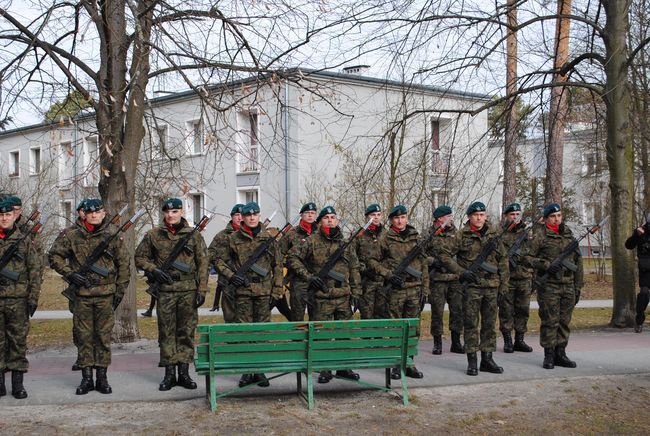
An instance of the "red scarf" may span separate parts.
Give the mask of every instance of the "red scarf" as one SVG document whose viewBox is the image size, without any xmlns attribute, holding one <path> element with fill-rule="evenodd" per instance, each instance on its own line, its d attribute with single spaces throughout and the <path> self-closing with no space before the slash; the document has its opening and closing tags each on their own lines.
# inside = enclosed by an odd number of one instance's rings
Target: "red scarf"
<svg viewBox="0 0 650 436">
<path fill-rule="evenodd" d="M 251 228 L 250 228 L 246 225 L 242 223 L 241 225 L 241 229 L 252 237 L 255 238 L 255 234 L 253 232 Z"/>
<path fill-rule="evenodd" d="M 0 228 L 0 239 L 5 239 L 7 235 L 7 234 L 4 229 Z"/>
<path fill-rule="evenodd" d="M 95 225 L 88 223 L 87 221 L 83 221 L 83 224 L 86 230 L 91 233 L 95 230 Z"/>
<path fill-rule="evenodd" d="M 371 224 L 368 227 L 368 231 L 373 232 L 371 233 L 376 233 L 379 228 L 379 225 Z"/>
<path fill-rule="evenodd" d="M 310 223 L 308 223 L 301 219 L 299 224 L 302 229 L 309 235 L 311 235 L 312 231 L 312 224 Z"/>
<path fill-rule="evenodd" d="M 556 234 L 559 234 L 559 229 L 560 225 L 559 224 L 555 225 L 548 223 L 546 223 L 546 228 L 550 230 Z"/>
<path fill-rule="evenodd" d="M 239 231 L 240 227 L 240 224 L 235 224 L 235 223 L 231 221 L 231 224 L 234 230 L 235 231 Z"/>
<path fill-rule="evenodd" d="M 475 233 L 480 236 L 481 235 L 481 231 L 483 228 L 484 227 L 479 228 L 474 226 L 473 224 L 469 223 L 469 224 L 471 231 Z"/>
<path fill-rule="evenodd" d="M 391 226 L 391 228 L 395 233 L 399 235 L 399 234 L 405 230 L 406 229 L 400 230 L 396 227 L 395 226 Z"/>
<path fill-rule="evenodd" d="M 322 227 L 320 228 L 324 231 L 322 232 L 329 237 L 330 235 L 330 231 L 331 233 L 332 228 L 328 227 Z"/>
</svg>

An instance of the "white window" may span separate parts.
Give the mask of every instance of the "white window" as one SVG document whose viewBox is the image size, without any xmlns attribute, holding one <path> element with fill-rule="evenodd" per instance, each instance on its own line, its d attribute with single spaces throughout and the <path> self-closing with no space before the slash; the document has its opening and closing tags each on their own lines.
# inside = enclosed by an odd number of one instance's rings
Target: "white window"
<svg viewBox="0 0 650 436">
<path fill-rule="evenodd" d="M 259 204 L 259 188 L 250 188 L 248 189 L 243 189 L 238 191 L 238 202 L 244 204 L 255 201 Z"/>
<path fill-rule="evenodd" d="M 199 222 L 203 216 L 204 202 L 204 198 L 203 194 L 198 193 L 196 194 L 191 194 L 190 197 L 191 209 L 192 207 L 191 213 L 192 221 L 195 226 Z"/>
<path fill-rule="evenodd" d="M 238 172 L 259 172 L 259 152 L 258 129 L 258 112 L 254 109 L 251 110 L 238 112 L 238 117 L 237 121 L 238 125 L 239 139 L 240 140 L 238 158 Z"/>
<path fill-rule="evenodd" d="M 186 122 L 187 138 L 187 144 L 188 154 L 193 155 L 199 155 L 203 153 L 204 137 L 203 124 L 201 120 L 194 120 Z"/>
<path fill-rule="evenodd" d="M 9 177 L 20 177 L 20 153 L 17 149 L 17 151 L 11 151 L 9 154 Z"/>
<path fill-rule="evenodd" d="M 72 201 L 66 200 L 61 202 L 61 216 L 60 223 L 61 227 L 66 227 L 75 222 L 75 217 L 73 217 L 73 208 Z"/>
<path fill-rule="evenodd" d="M 84 139 L 84 162 L 85 184 L 87 186 L 97 186 L 99 182 L 100 173 L 99 150 L 99 142 L 97 136 L 90 136 Z"/>
<path fill-rule="evenodd" d="M 445 205 L 447 201 L 447 192 L 443 190 L 439 190 L 441 191 L 433 191 L 431 195 L 431 197 L 433 204 L 433 208 L 436 208 L 442 205 Z"/>
<path fill-rule="evenodd" d="M 582 155 L 582 175 L 592 175 L 598 172 L 599 157 L 597 152 L 587 152 Z"/>
<path fill-rule="evenodd" d="M 69 188 L 73 181 L 75 165 L 75 155 L 73 146 L 71 142 L 67 141 L 60 144 L 59 151 L 59 186 L 64 189 Z"/>
<path fill-rule="evenodd" d="M 39 175 L 42 169 L 41 166 L 41 147 L 30 148 L 30 175 Z"/>
</svg>

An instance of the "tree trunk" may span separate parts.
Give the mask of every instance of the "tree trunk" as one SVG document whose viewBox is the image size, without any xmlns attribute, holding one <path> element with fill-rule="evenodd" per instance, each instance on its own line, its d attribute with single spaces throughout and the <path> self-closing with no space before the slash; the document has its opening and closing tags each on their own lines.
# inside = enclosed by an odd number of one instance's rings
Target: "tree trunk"
<svg viewBox="0 0 650 436">
<path fill-rule="evenodd" d="M 518 138 L 517 132 L 518 114 L 516 103 L 517 99 L 515 95 L 517 84 L 517 34 L 512 30 L 517 24 L 517 9 L 515 0 L 507 0 L 508 14 L 507 55 L 506 90 L 508 98 L 508 110 L 504 145 L 503 186 L 503 192 L 502 201 L 503 207 L 515 201 L 516 197 L 516 175 L 517 153 L 517 146 L 516 142 Z"/>
<path fill-rule="evenodd" d="M 605 34 L 606 61 L 605 66 L 606 80 L 604 96 L 606 108 L 607 139 L 606 143 L 607 159 L 610 177 L 611 209 L 610 233 L 613 276 L 614 305 L 610 325 L 617 327 L 627 327 L 634 325 L 635 283 L 635 265 L 633 252 L 625 248 L 624 243 L 628 233 L 634 226 L 634 202 L 633 151 L 630 124 L 630 96 L 628 84 L 628 73 L 626 39 L 628 27 L 628 3 L 623 1 L 602 1 L 606 15 Z"/>
<path fill-rule="evenodd" d="M 545 203 L 561 203 L 563 186 L 563 166 L 564 132 L 568 105 L 566 87 L 560 85 L 567 81 L 567 76 L 555 72 L 553 81 L 559 85 L 552 88 L 551 93 L 551 102 L 549 116 L 549 141 L 547 153 L 547 163 L 545 189 Z M 554 69 L 557 71 L 568 62 L 569 50 L 570 18 L 559 16 L 557 20 L 556 31 L 556 44 L 554 64 Z M 571 11 L 571 0 L 558 0 L 558 15 L 568 15 Z"/>
</svg>

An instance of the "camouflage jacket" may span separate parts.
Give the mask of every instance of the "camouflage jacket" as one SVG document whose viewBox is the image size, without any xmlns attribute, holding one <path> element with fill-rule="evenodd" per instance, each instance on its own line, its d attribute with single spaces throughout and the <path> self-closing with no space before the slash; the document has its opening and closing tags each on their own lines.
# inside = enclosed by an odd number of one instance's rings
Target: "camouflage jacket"
<svg viewBox="0 0 650 436">
<path fill-rule="evenodd" d="M 467 222 L 456 234 L 452 242 L 441 250 L 441 260 L 450 271 L 460 274 L 471 265 L 474 260 L 478 257 L 482 250 L 483 246 L 493 238 L 498 236 L 498 232 L 491 226 L 489 222 L 486 222 L 481 232 L 477 233 L 472 230 Z M 498 241 L 497 247 L 488 257 L 486 262 L 498 269 L 497 273 L 490 273 L 480 268 L 477 273 L 480 278 L 479 283 L 473 286 L 480 288 L 499 288 L 499 292 L 505 292 L 508 290 L 509 278 L 509 268 L 506 250 L 502 241 Z"/>
<path fill-rule="evenodd" d="M 267 230 L 262 227 L 255 237 L 248 233 L 243 224 L 239 230 L 230 234 L 224 244 L 217 249 L 215 266 L 220 276 L 229 281 L 241 265 L 246 262 L 256 249 L 272 237 Z M 247 287 L 240 287 L 236 289 L 236 295 L 243 296 L 279 296 L 283 295 L 282 282 L 282 263 L 278 243 L 271 243 L 270 247 L 261 255 L 256 264 L 262 274 L 249 270 L 246 275 L 250 283 Z"/>
<path fill-rule="evenodd" d="M 294 227 L 285 234 L 282 237 L 279 242 L 280 250 L 282 255 L 285 260 L 289 253 L 292 248 L 303 240 L 310 236 L 305 229 L 299 225 Z M 314 226 L 311 234 L 315 233 L 317 229 L 316 226 Z"/>
<path fill-rule="evenodd" d="M 173 284 L 161 284 L 160 292 L 175 292 L 196 290 L 203 295 L 207 294 L 208 277 L 209 275 L 207 249 L 202 235 L 196 230 L 189 240 L 186 246 L 176 260 L 189 266 L 190 272 L 185 272 L 172 268 L 167 272 L 174 280 Z M 189 226 L 186 220 L 182 218 L 183 227 L 174 234 L 168 228 L 164 223 L 148 231 L 136 249 L 135 262 L 137 268 L 149 273 L 160 266 L 166 261 L 177 242 L 187 234 L 193 231 L 193 227 Z"/>
<path fill-rule="evenodd" d="M 37 254 L 38 267 L 42 270 L 45 266 L 45 262 L 44 255 L 45 249 L 42 237 L 38 234 L 31 234 L 30 238 L 33 243 L 34 248 Z M 34 222 L 27 221 L 22 215 L 16 220 L 15 224 L 20 230 L 23 235 L 30 232 L 35 224 Z"/>
<path fill-rule="evenodd" d="M 383 277 L 375 274 L 368 266 L 368 259 L 380 257 L 380 238 L 385 232 L 384 226 L 380 225 L 375 232 L 366 229 L 355 241 L 355 248 L 360 265 L 360 271 L 363 279 L 373 282 L 383 282 Z"/>
<path fill-rule="evenodd" d="M 62 231 L 55 240 L 49 252 L 49 261 L 52 268 L 64 277 L 79 270 L 93 250 L 107 237 L 116 230 L 108 224 L 109 220 L 105 219 L 93 232 L 89 232 L 82 226 L 72 226 Z M 86 277 L 93 283 L 89 288 L 82 287 L 78 289 L 77 296 L 103 296 L 115 294 L 119 297 L 123 296 L 130 280 L 130 259 L 121 237 L 116 237 L 111 242 L 107 251 L 95 264 L 109 271 L 107 278 L 92 272 Z"/>
<path fill-rule="evenodd" d="M 216 267 L 217 260 L 220 251 L 227 243 L 228 238 L 235 230 L 232 224 L 232 221 L 230 221 L 223 230 L 219 232 L 215 235 L 208 248 L 208 256 L 210 265 Z M 226 281 L 220 273 L 218 279 L 219 283 L 224 284 Z"/>
<path fill-rule="evenodd" d="M 402 260 L 417 243 L 419 239 L 419 232 L 412 226 L 408 224 L 404 231 L 399 234 L 392 229 L 387 229 L 382 235 L 379 240 L 379 248 L 375 257 L 369 258 L 367 264 L 368 268 L 376 274 L 386 280 L 390 278 L 394 271 Z M 429 262 L 426 255 L 423 254 L 411 262 L 410 268 L 421 273 L 419 278 L 412 275 L 407 275 L 404 288 L 422 287 L 422 292 L 427 296 L 429 292 L 429 281 L 428 266 Z"/>
<path fill-rule="evenodd" d="M 530 240 L 532 231 L 530 231 L 527 238 L 522 243 L 520 246 L 520 258 L 519 262 L 514 269 L 509 265 L 510 280 L 527 280 L 532 278 L 533 272 L 529 265 L 531 260 L 529 257 Z M 503 235 L 502 240 L 504 246 L 507 252 L 514 244 L 519 237 L 526 229 L 526 225 L 522 220 L 512 231 L 508 231 Z"/>
<path fill-rule="evenodd" d="M 40 291 L 42 277 L 37 254 L 33 244 L 31 238 L 27 237 L 21 242 L 18 250 L 18 254 L 13 256 L 6 268 L 11 271 L 19 274 L 18 282 L 14 282 L 11 280 L 0 276 L 0 298 L 27 298 L 29 303 L 37 304 Z M 3 239 L 0 239 L 0 256 L 25 235 L 15 226 L 13 231 Z"/>
<path fill-rule="evenodd" d="M 300 244 L 294 246 L 291 250 L 287 260 L 289 266 L 301 280 L 308 281 L 312 276 L 316 275 L 336 250 L 345 242 L 339 227 L 333 236 L 328 235 L 321 229 L 314 233 L 308 238 L 301 240 Z M 314 297 L 322 299 L 337 298 L 349 295 L 357 296 L 361 295 L 359 264 L 357 256 L 353 247 L 349 245 L 344 254 L 338 260 L 332 269 L 335 274 L 340 274 L 343 278 L 343 282 L 338 282 L 329 276 L 325 281 L 328 287 L 327 293 L 319 290 L 314 292 Z"/>
<path fill-rule="evenodd" d="M 533 236 L 531 240 L 529 249 L 530 259 L 529 265 L 534 268 L 538 275 L 543 275 L 546 271 L 552 261 L 559 256 L 563 249 L 574 240 L 572 232 L 566 225 L 561 224 L 559 230 L 559 235 L 552 231 L 545 226 L 536 226 L 533 230 Z M 568 269 L 563 267 L 561 277 L 548 276 L 548 283 L 552 283 L 573 284 L 576 289 L 582 289 L 583 285 L 583 263 L 581 254 L 578 248 L 567 260 L 577 266 L 577 271 L 574 273 Z"/>
<path fill-rule="evenodd" d="M 440 260 L 440 255 L 444 248 L 449 247 L 454 243 L 454 239 L 458 229 L 452 224 L 441 233 L 433 237 L 431 241 L 427 246 L 426 253 L 429 257 L 430 266 L 429 271 L 431 282 L 450 282 L 458 280 L 458 274 L 448 269 Z"/>
</svg>

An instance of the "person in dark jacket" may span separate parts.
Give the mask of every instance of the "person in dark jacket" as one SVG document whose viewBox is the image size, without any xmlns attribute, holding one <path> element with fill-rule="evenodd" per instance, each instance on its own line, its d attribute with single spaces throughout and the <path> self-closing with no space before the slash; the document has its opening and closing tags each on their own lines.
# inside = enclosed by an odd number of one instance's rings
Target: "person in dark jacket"
<svg viewBox="0 0 650 436">
<path fill-rule="evenodd" d="M 637 252 L 639 275 L 639 284 L 640 290 L 637 296 L 636 305 L 636 318 L 635 333 L 641 333 L 645 319 L 645 311 L 650 301 L 650 213 L 644 225 L 637 228 L 630 237 L 626 240 L 625 244 L 626 248 L 631 250 L 636 248 Z"/>
</svg>

